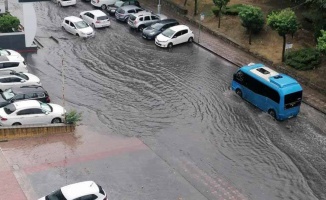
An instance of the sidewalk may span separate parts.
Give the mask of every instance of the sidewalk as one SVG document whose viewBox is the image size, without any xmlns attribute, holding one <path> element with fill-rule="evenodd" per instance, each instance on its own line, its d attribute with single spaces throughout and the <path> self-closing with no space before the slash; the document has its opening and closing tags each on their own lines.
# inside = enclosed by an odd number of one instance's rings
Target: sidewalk
<svg viewBox="0 0 326 200">
<path fill-rule="evenodd" d="M 252 62 L 257 63 L 264 63 L 268 65 L 269 64 L 236 47 L 229 44 L 229 43 L 222 39 L 213 35 L 204 29 L 199 32 L 199 26 L 194 23 L 194 20 L 183 15 L 180 15 L 174 11 L 168 6 L 164 4 L 164 1 L 161 1 L 161 12 L 170 18 L 174 18 L 178 20 L 180 24 L 186 24 L 194 32 L 195 38 L 194 42 L 198 45 L 215 54 L 240 67 L 247 64 Z M 326 114 L 326 96 L 311 88 L 302 84 L 301 84 L 304 90 L 303 95 L 303 102 L 307 104 L 325 114 Z M 141 5 L 145 5 L 146 8 L 152 11 L 157 12 L 157 1 L 147 0 L 141 0 Z"/>
</svg>

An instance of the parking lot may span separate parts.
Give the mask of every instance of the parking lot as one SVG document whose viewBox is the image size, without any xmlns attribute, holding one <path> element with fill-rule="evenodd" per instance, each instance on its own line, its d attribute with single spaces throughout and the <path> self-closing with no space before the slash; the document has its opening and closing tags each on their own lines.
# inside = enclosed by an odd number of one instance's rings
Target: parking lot
<svg viewBox="0 0 326 200">
<path fill-rule="evenodd" d="M 11 177 L 12 189 L 7 193 L 13 200 L 12 191 L 17 191 L 17 198 L 36 199 L 64 185 L 85 180 L 95 180 L 107 191 L 109 199 L 195 199 L 279 199 L 283 198 L 312 199 L 323 196 L 324 180 L 320 174 L 325 174 L 321 160 L 315 158 L 324 157 L 323 138 L 325 117 L 308 106 L 303 105 L 301 113 L 297 118 L 281 123 L 274 121 L 266 114 L 239 99 L 229 88 L 231 77 L 237 68 L 224 60 L 215 56 L 193 44 L 183 44 L 168 50 L 156 47 L 153 41 L 144 40 L 140 33 L 117 21 L 111 17 L 112 27 L 96 30 L 95 37 L 85 40 L 72 35 L 62 30 L 60 26 L 64 17 L 71 15 L 78 16 L 80 12 L 93 9 L 89 3 L 79 2 L 76 7 L 60 8 L 49 2 L 35 3 L 38 19 L 38 31 L 36 37 L 44 47 L 39 49 L 38 53 L 26 56 L 29 70 L 40 77 L 53 102 L 62 104 L 62 72 L 65 78 L 65 106 L 67 110 L 74 108 L 83 112 L 83 125 L 78 127 L 75 134 L 12 141 L 0 144 L 5 159 L 9 164 L 1 171 Z"/>
</svg>

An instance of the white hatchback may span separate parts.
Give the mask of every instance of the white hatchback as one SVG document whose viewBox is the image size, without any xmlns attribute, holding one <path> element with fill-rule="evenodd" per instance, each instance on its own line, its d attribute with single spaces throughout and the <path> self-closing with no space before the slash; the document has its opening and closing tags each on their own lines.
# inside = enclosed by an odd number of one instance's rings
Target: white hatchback
<svg viewBox="0 0 326 200">
<path fill-rule="evenodd" d="M 25 60 L 23 56 L 19 53 L 16 51 L 8 49 L 1 49 L 0 47 L 0 56 L 7 56 L 14 57 L 17 61 L 24 62 Z"/>
<path fill-rule="evenodd" d="M 109 18 L 103 11 L 99 10 L 93 10 L 91 11 L 85 11 L 80 13 L 80 18 L 81 18 L 87 23 L 94 28 L 109 27 L 110 25 L 110 20 Z"/>
<path fill-rule="evenodd" d="M 155 44 L 160 47 L 165 47 L 172 48 L 172 46 L 183 43 L 188 42 L 193 42 L 194 38 L 194 35 L 192 31 L 187 26 L 183 25 L 178 25 L 167 29 L 160 34 L 155 38 Z"/>
<path fill-rule="evenodd" d="M 27 125 L 46 124 L 55 123 L 59 123 L 64 122 L 64 119 L 66 111 L 62 106 L 55 104 L 45 103 L 35 100 L 25 100 L 21 101 L 16 101 L 0 109 L 0 125 L 3 126 Z"/>
<path fill-rule="evenodd" d="M 15 56 L 0 56 L 0 74 L 4 73 L 8 74 L 10 71 L 23 72 L 23 73 L 28 72 L 27 67 L 25 61 L 21 61 L 23 60 L 19 57 Z"/>
<path fill-rule="evenodd" d="M 54 0 L 58 5 L 63 7 L 67 6 L 71 6 L 76 5 L 76 0 Z"/>
<path fill-rule="evenodd" d="M 9 88 L 12 88 L 26 86 L 30 86 L 35 85 L 40 86 L 41 84 L 40 79 L 36 76 L 32 74 L 28 73 L 21 73 L 13 72 L 8 75 L 1 75 L 0 78 L 0 92 L 4 91 Z"/>
<path fill-rule="evenodd" d="M 68 16 L 70 17 L 65 17 L 62 23 L 62 28 L 66 30 L 68 32 L 74 35 L 85 38 L 92 37 L 96 34 L 95 33 L 92 27 L 89 26 L 85 21 L 78 17 L 72 16 Z"/>
<path fill-rule="evenodd" d="M 96 7 L 99 8 L 103 9 L 101 10 L 106 10 L 107 7 L 111 5 L 114 5 L 117 0 L 91 0 L 91 4 Z"/>
<path fill-rule="evenodd" d="M 85 182 L 81 182 L 65 186 L 57 190 L 46 196 L 39 199 L 40 200 L 50 200 L 54 199 L 61 200 L 80 200 L 84 199 L 91 200 L 107 200 L 107 196 L 105 192 L 100 185 L 97 184 L 93 181 L 83 181 Z"/>
</svg>

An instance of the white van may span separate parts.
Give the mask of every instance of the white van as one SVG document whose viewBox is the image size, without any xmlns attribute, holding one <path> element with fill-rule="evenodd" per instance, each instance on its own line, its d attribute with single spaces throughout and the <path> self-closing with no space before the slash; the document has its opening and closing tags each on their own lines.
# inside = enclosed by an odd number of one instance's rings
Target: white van
<svg viewBox="0 0 326 200">
<path fill-rule="evenodd" d="M 0 73 L 5 73 L 6 71 L 6 74 L 10 73 L 10 71 L 12 71 L 26 73 L 28 72 L 27 67 L 25 61 L 23 61 L 19 58 L 11 56 L 0 56 Z"/>
<path fill-rule="evenodd" d="M 91 4 L 96 7 L 101 8 L 103 10 L 104 10 L 109 6 L 114 5 L 117 0 L 91 0 Z"/>
</svg>

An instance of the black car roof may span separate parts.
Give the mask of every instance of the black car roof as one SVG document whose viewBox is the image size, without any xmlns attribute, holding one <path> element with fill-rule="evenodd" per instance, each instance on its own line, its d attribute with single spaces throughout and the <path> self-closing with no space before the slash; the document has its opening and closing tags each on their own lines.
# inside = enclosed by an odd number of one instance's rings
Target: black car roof
<svg viewBox="0 0 326 200">
<path fill-rule="evenodd" d="M 46 92 L 46 90 L 41 86 L 21 86 L 23 87 L 16 88 L 12 88 L 10 89 L 14 92 L 12 93 L 19 94 L 24 94 L 30 92 Z"/>
<path fill-rule="evenodd" d="M 173 19 L 163 19 L 165 20 L 161 20 L 156 23 L 164 24 L 168 24 L 170 23 L 179 22 L 177 20 Z"/>
</svg>

